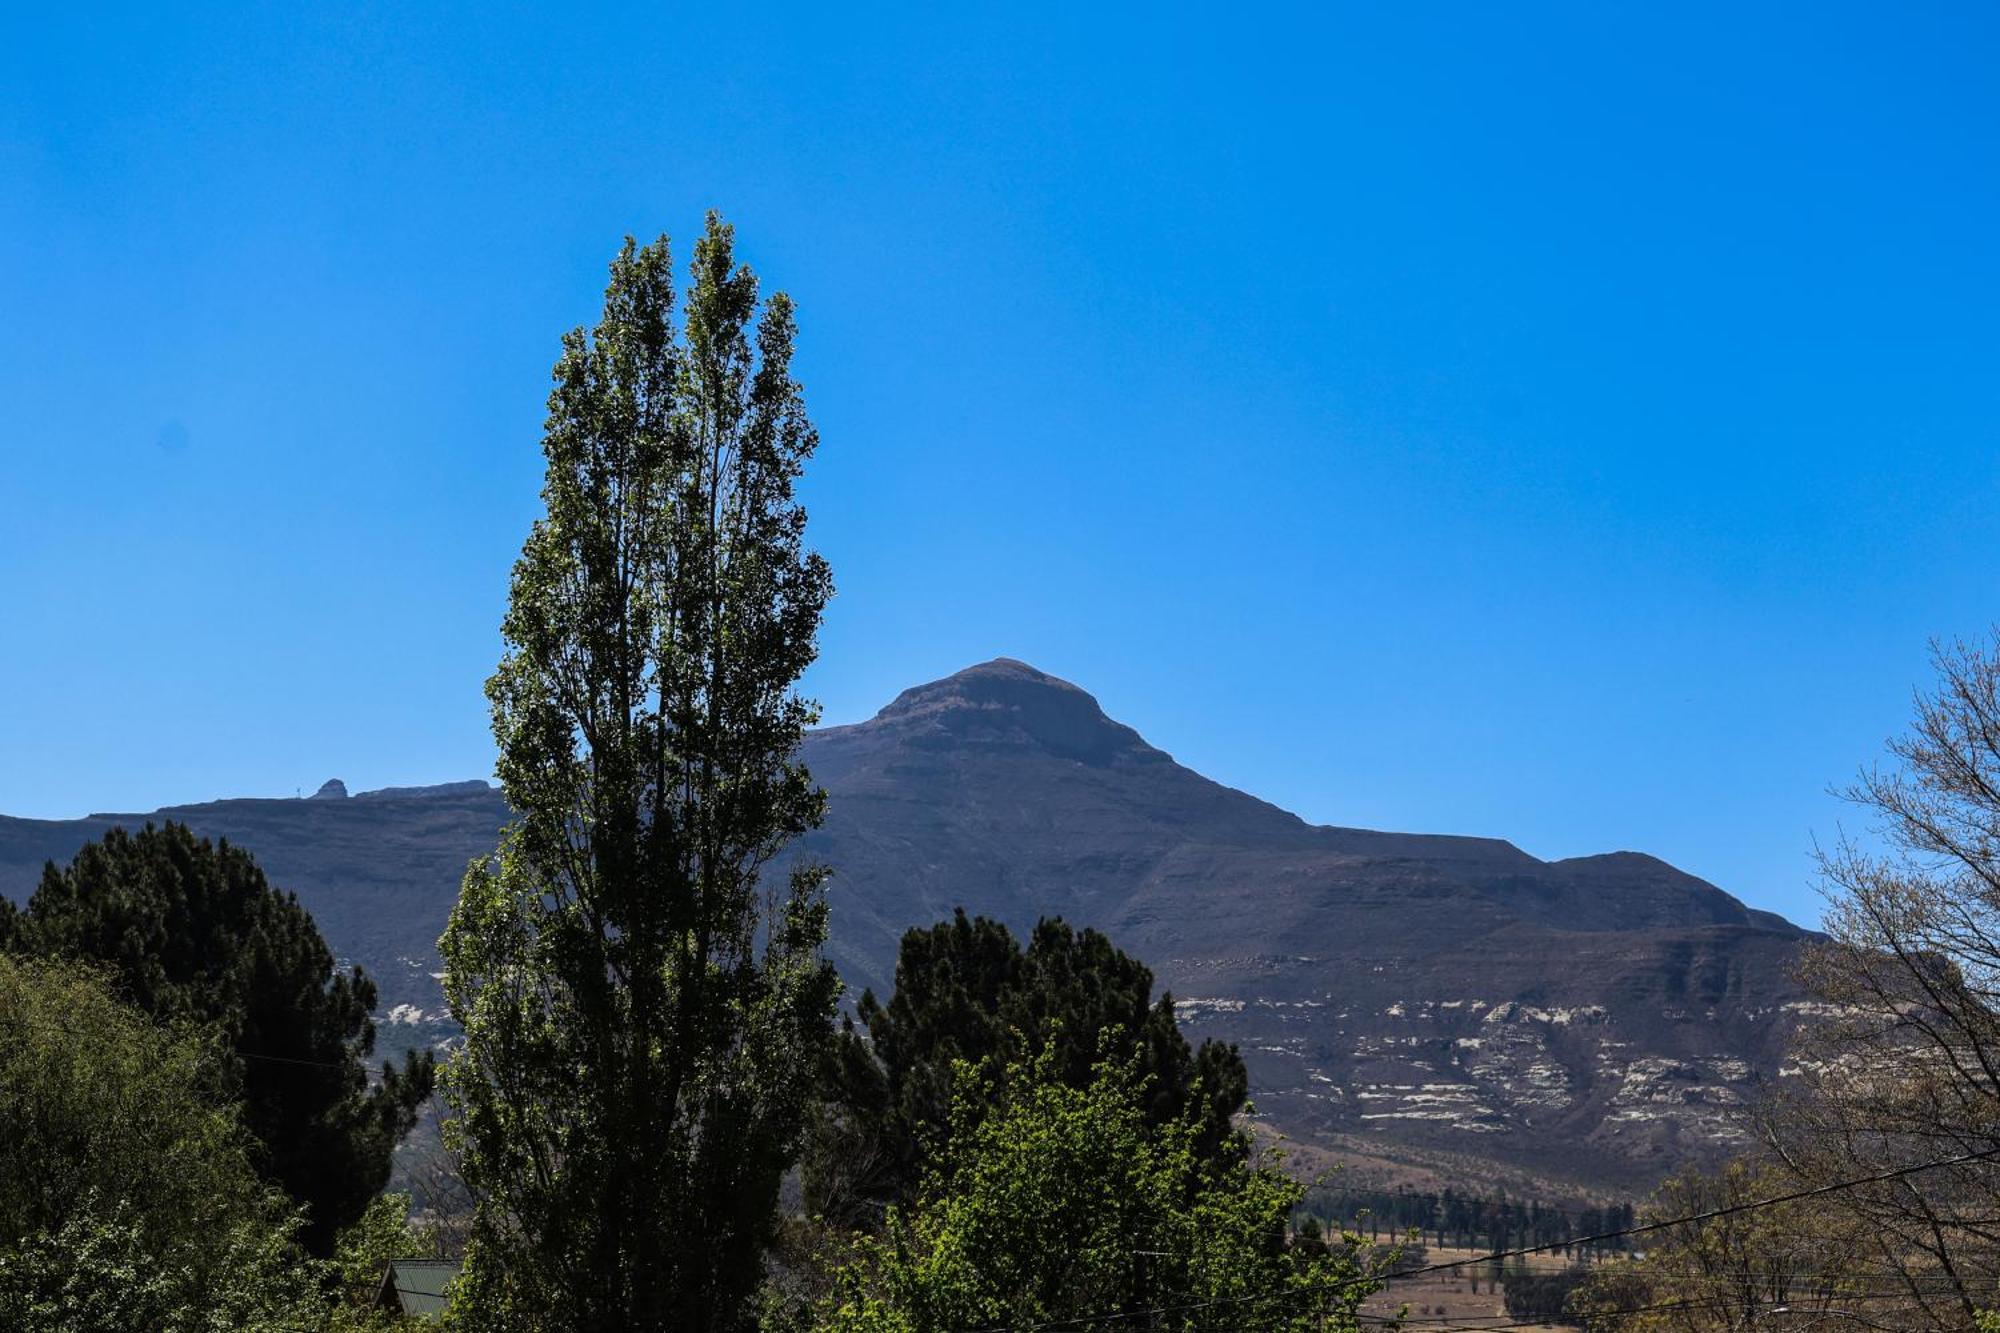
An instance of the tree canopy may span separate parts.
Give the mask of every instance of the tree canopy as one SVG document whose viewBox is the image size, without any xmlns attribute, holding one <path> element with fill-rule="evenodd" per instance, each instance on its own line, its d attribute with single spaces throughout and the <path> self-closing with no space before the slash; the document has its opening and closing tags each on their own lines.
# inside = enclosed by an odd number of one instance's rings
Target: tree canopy
<svg viewBox="0 0 2000 1333">
<path fill-rule="evenodd" d="M 781 293 L 760 304 L 757 279 L 734 259 L 732 230 L 712 215 L 695 251 L 681 319 L 667 242 L 625 247 L 613 264 L 601 322 L 565 337 L 544 437 L 544 507 L 514 568 L 501 665 L 488 684 L 502 785 L 517 815 L 494 861 L 471 867 L 443 942 L 448 1000 L 467 1037 L 445 1076 L 467 1180 L 478 1201 L 460 1305 L 477 1328 L 729 1330 L 751 1321 L 782 1175 L 793 1159 L 839 984 L 819 954 L 826 923 L 821 871 L 806 865 L 768 886 L 761 872 L 778 850 L 820 820 L 824 799 L 795 755 L 815 709 L 796 694 L 831 586 L 826 564 L 802 545 L 805 517 L 792 488 L 817 442 L 791 371 L 792 305 Z"/>
<path fill-rule="evenodd" d="M 914 1204 L 890 1210 L 885 1235 L 861 1242 L 836 1291 L 811 1315 L 812 1326 L 847 1333 L 942 1333 L 975 1328 L 1110 1325 L 1168 1330 L 1355 1328 L 1354 1311 L 1380 1284 L 1365 1248 L 1353 1240 L 1291 1244 L 1288 1221 L 1303 1189 L 1279 1171 L 1240 1160 L 1220 1169 L 1197 1150 L 1199 1108 L 1165 1124 L 1152 1124 L 1149 1082 L 1135 1057 L 1099 1062 L 1079 1087 L 1063 1075 L 1060 1055 L 1047 1046 L 1039 1056 L 982 1074 L 962 1061 L 957 1068 L 953 1134 L 926 1173 Z"/>
<path fill-rule="evenodd" d="M 1705 1333 L 1709 1330 L 1852 1324 L 1898 1328 L 1907 1295 L 1873 1268 L 1874 1238 L 1845 1211 L 1817 1199 L 1741 1211 L 1649 1232 L 1638 1256 L 1590 1270 L 1588 1279 L 1568 1294 L 1567 1313 L 1592 1329 L 1624 1333 Z M 1752 1205 L 1785 1194 L 1795 1183 L 1777 1162 L 1734 1161 L 1711 1173 L 1688 1167 L 1664 1181 L 1638 1222 L 1651 1224 Z M 1890 1309 L 1871 1308 L 1871 1299 L 1887 1293 Z M 1892 1322 L 1874 1323 L 1870 1316 L 1886 1317 Z"/>
<path fill-rule="evenodd" d="M 867 991 L 857 1005 L 861 1030 L 847 1023 L 828 1058 L 822 1113 L 807 1166 L 808 1204 L 840 1225 L 879 1223 L 883 1207 L 913 1198 L 928 1156 L 942 1148 L 952 1126 L 958 1062 L 984 1065 L 999 1079 L 1033 1053 L 1042 1056 L 1050 1076 L 1075 1089 L 1089 1086 L 1103 1057 L 1133 1061 L 1147 1125 L 1187 1124 L 1199 1159 L 1226 1164 L 1244 1151 L 1231 1119 L 1245 1105 L 1248 1077 L 1235 1047 L 1209 1040 L 1194 1050 L 1177 1028 L 1171 995 L 1152 996 L 1152 972 L 1093 929 L 1078 931 L 1059 919 L 1040 921 L 1024 949 L 1004 924 L 960 910 L 950 921 L 908 931 L 902 940 L 892 996 L 886 1005 Z"/>
<path fill-rule="evenodd" d="M 1765 1132 L 1794 1186 L 1870 1177 L 1885 1168 L 1990 1151 L 2000 1106 L 2000 847 L 2000 638 L 1988 643 L 1935 645 L 1936 685 L 1918 695 L 1911 729 L 1890 743 L 1887 765 L 1868 767 L 1846 795 L 1871 818 L 1874 839 L 1839 843 L 1821 858 L 1827 897 L 1826 935 L 1807 948 L 1801 977 L 1820 1002 L 1796 1043 L 1793 1080 L 1761 1109 Z M 2000 1181 L 1990 1160 L 1980 1159 L 1841 1190 L 1828 1198 L 1875 1247 L 1869 1267 L 1899 1283 L 1927 1323 L 1963 1327 L 1992 1296 L 1975 1277 L 2000 1263 Z"/>
<path fill-rule="evenodd" d="M 306 1208 L 303 1241 L 316 1254 L 330 1254 L 335 1233 L 355 1220 L 388 1182 L 392 1152 L 431 1089 L 431 1058 L 411 1054 L 399 1068 L 384 1065 L 372 1084 L 366 1059 L 373 1052 L 375 987 L 360 969 L 340 970 L 312 919 L 293 895 L 273 888 L 248 851 L 194 836 L 184 825 L 171 822 L 132 833 L 117 828 L 82 849 L 68 867 L 50 866 L 12 928 L 13 946 L 37 956 L 87 961 L 105 967 L 123 997 L 158 1021 L 203 1023 L 219 1033 L 226 1085 L 242 1102 L 242 1120 L 261 1146 L 254 1157 L 262 1173 Z"/>
<path fill-rule="evenodd" d="M 297 1220 L 285 1195 L 261 1180 L 253 1164 L 258 1145 L 243 1129 L 214 1075 L 222 1052 L 211 1032 L 196 1028 L 165 1029 L 115 999 L 105 978 L 81 967 L 0 955 L 0 1326 L 23 1333 L 195 1333 L 198 1329 L 301 1330 L 316 1327 L 320 1309 L 314 1273 L 291 1246 Z"/>
</svg>

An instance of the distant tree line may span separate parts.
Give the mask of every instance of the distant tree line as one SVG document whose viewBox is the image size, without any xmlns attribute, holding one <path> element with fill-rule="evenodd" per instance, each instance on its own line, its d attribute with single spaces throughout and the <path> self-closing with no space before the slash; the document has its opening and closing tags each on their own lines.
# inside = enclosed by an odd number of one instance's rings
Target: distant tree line
<svg viewBox="0 0 2000 1333">
<path fill-rule="evenodd" d="M 1412 1236 L 1435 1246 L 1501 1251 L 1525 1247 L 1557 1246 L 1559 1253 L 1580 1258 L 1600 1258 L 1629 1253 L 1635 1243 L 1624 1237 L 1586 1243 L 1586 1238 L 1629 1229 L 1637 1213 L 1633 1204 L 1590 1204 L 1573 1210 L 1532 1200 L 1492 1199 L 1448 1187 L 1434 1191 L 1340 1187 L 1309 1191 L 1306 1208 L 1341 1227 L 1378 1239 Z"/>
</svg>

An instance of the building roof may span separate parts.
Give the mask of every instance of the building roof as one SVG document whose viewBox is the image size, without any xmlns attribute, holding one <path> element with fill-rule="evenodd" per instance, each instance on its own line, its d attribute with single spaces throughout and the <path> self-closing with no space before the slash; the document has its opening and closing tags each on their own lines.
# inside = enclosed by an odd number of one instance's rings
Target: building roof
<svg viewBox="0 0 2000 1333">
<path fill-rule="evenodd" d="M 442 1315 L 447 1307 L 446 1287 L 461 1273 L 460 1261 L 419 1258 L 400 1258 L 388 1261 L 375 1304 L 377 1308 L 395 1309 L 409 1315 L 426 1316 Z"/>
</svg>

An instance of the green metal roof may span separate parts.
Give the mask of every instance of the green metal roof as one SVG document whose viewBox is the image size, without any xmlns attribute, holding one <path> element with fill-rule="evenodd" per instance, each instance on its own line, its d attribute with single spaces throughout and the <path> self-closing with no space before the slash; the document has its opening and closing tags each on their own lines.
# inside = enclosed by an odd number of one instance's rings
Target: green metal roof
<svg viewBox="0 0 2000 1333">
<path fill-rule="evenodd" d="M 383 1298 L 393 1297 L 394 1307 L 409 1315 L 422 1316 L 442 1315 L 447 1308 L 446 1287 L 461 1272 L 461 1264 L 455 1260 L 409 1258 L 390 1260 L 383 1282 Z M 381 1299 L 378 1305 L 390 1305 L 389 1299 Z"/>
</svg>

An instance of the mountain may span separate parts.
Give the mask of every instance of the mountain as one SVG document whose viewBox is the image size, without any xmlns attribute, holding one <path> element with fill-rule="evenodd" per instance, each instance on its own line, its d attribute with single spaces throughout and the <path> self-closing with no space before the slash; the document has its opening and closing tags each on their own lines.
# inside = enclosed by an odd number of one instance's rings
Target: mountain
<svg viewBox="0 0 2000 1333">
<path fill-rule="evenodd" d="M 1097 927 L 1150 964 L 1175 997 L 1190 1037 L 1220 1036 L 1242 1045 L 1262 1123 L 1287 1135 L 1308 1165 L 1328 1156 L 1362 1164 L 1364 1178 L 1557 1182 L 1580 1189 L 1636 1189 L 1688 1158 L 1710 1158 L 1748 1141 L 1740 1110 L 1780 1070 L 1790 1019 L 1804 1007 L 1787 969 L 1806 933 L 1650 856 L 1627 852 L 1546 863 L 1501 840 L 1318 826 L 1191 771 L 1106 714 L 1083 689 L 1003 658 L 904 692 L 870 721 L 812 732 L 804 756 L 830 797 L 827 823 L 802 849 L 834 867 L 832 957 L 852 987 L 888 988 L 901 932 L 965 906 L 1024 930 L 1043 914 Z M 297 890 L 336 949 L 377 975 L 387 1013 L 411 1040 L 435 1037 L 440 1019 L 434 948 L 466 861 L 490 848 L 508 812 L 497 791 L 481 782 L 353 794 L 333 780 L 308 800 L 235 800 L 63 822 L 0 818 L 0 892 L 25 897 L 46 858 L 64 859 L 110 826 L 171 818 L 250 847 L 278 883 Z"/>
</svg>

